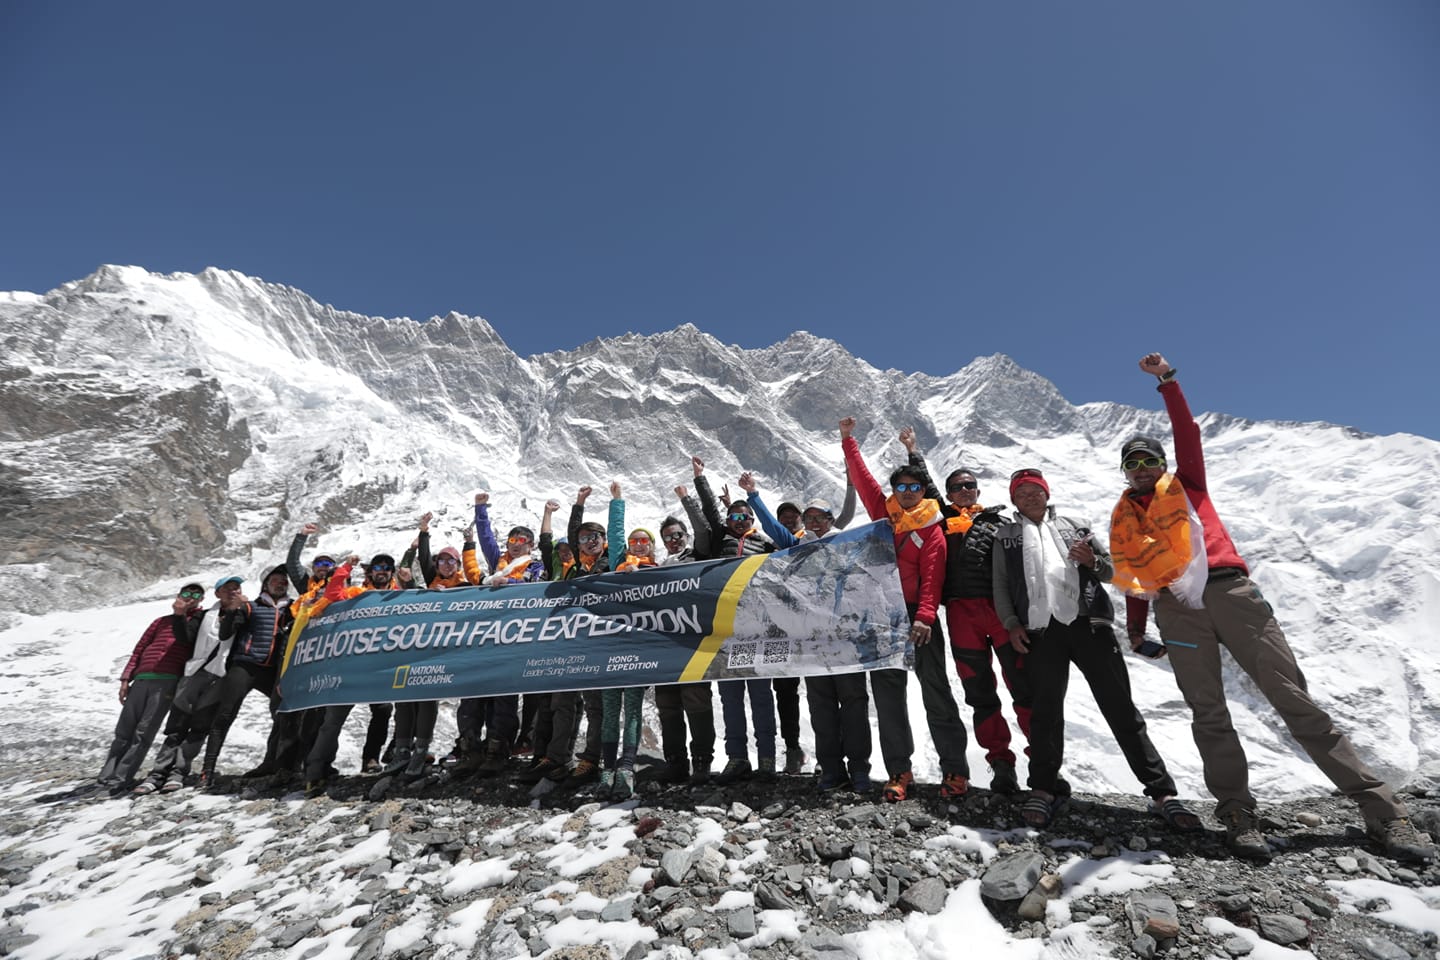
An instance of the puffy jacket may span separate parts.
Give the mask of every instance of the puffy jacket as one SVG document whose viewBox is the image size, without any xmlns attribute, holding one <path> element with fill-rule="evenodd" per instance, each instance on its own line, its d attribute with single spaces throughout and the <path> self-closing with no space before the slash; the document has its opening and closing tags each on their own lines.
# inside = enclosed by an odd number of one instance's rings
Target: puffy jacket
<svg viewBox="0 0 1440 960">
<path fill-rule="evenodd" d="M 1029 608 L 1023 556 L 1023 524 L 1030 522 L 1017 515 L 1015 519 L 1002 526 L 996 536 L 996 548 L 993 552 L 993 599 L 998 616 L 1007 628 L 1018 625 L 1031 629 L 1041 629 L 1044 625 L 1026 624 Z M 1052 507 L 1048 511 L 1048 517 L 1055 525 L 1067 549 L 1088 535 L 1096 557 L 1094 568 L 1078 566 L 1080 586 L 1079 615 L 1088 617 L 1093 621 L 1114 622 L 1114 608 L 1104 584 L 1113 577 L 1113 565 L 1106 545 L 1093 535 L 1090 527 L 1067 517 L 1056 516 Z"/>
<path fill-rule="evenodd" d="M 248 663 L 264 667 L 272 666 L 277 663 L 284 647 L 285 635 L 291 620 L 288 609 L 291 603 L 289 598 L 278 601 L 263 591 L 254 601 L 247 602 L 240 608 L 225 615 L 221 625 L 222 638 L 232 639 L 230 662 Z"/>
<path fill-rule="evenodd" d="M 476 558 L 476 544 L 470 540 L 463 544 L 461 555 L 462 564 L 449 578 L 438 577 L 438 569 L 430 550 L 430 536 L 428 531 L 422 531 L 418 534 L 419 544 L 419 555 L 421 570 L 426 586 L 432 589 L 450 588 L 480 584 L 483 579 L 483 573 Z"/>
</svg>

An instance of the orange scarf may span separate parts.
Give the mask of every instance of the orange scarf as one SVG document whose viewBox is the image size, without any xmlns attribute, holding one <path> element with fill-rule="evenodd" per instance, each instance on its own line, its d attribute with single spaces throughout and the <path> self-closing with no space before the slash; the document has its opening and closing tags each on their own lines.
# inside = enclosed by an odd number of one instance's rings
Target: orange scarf
<svg viewBox="0 0 1440 960">
<path fill-rule="evenodd" d="M 1112 513 L 1110 546 L 1115 568 L 1113 583 L 1130 596 L 1150 596 L 1179 580 L 1195 556 L 1188 502 L 1181 483 L 1171 473 L 1164 473 L 1156 484 L 1154 494 L 1147 508 L 1128 495 L 1122 495 Z"/>
<path fill-rule="evenodd" d="M 639 556 L 627 553 L 623 562 L 616 568 L 616 572 L 627 572 L 648 566 L 652 567 L 657 565 L 653 556 Z"/>
<path fill-rule="evenodd" d="M 941 519 L 938 502 L 928 498 L 922 499 L 917 506 L 909 510 L 904 509 L 900 504 L 897 497 L 893 494 L 886 500 L 886 510 L 896 535 L 912 532 L 939 523 Z"/>
<path fill-rule="evenodd" d="M 946 534 L 966 534 L 973 524 L 973 518 L 984 510 L 978 502 L 967 507 L 956 507 L 958 514 L 946 518 Z"/>
</svg>

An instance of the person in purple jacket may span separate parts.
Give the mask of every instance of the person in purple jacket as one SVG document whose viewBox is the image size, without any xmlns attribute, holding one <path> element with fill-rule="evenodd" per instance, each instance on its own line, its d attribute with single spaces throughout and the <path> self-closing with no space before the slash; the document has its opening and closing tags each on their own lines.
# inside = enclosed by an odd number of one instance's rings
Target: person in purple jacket
<svg viewBox="0 0 1440 960">
<path fill-rule="evenodd" d="M 192 583 L 182 587 L 173 601 L 170 613 L 153 621 L 141 636 L 121 674 L 118 700 L 123 705 L 109 752 L 97 780 L 97 787 L 117 796 L 129 793 L 136 784 L 136 776 L 168 711 L 185 664 L 193 652 L 199 607 L 205 593 L 203 585 Z"/>
</svg>

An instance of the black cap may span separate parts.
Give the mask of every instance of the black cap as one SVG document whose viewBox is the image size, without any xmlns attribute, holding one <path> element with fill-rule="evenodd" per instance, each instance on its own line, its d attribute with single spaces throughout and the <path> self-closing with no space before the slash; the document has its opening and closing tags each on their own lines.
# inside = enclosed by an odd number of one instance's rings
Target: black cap
<svg viewBox="0 0 1440 960">
<path fill-rule="evenodd" d="M 784 501 L 776 509 L 775 514 L 777 517 L 788 509 L 798 514 L 802 512 L 800 507 L 794 501 Z"/>
<path fill-rule="evenodd" d="M 1137 454 L 1155 456 L 1165 461 L 1166 457 L 1163 446 L 1159 440 L 1145 435 L 1135 435 L 1123 443 L 1121 450 L 1121 463 Z"/>
<path fill-rule="evenodd" d="M 390 555 L 381 553 L 373 556 L 370 561 L 366 566 L 373 566 L 377 564 L 388 564 L 393 568 L 395 565 L 395 559 Z"/>
</svg>

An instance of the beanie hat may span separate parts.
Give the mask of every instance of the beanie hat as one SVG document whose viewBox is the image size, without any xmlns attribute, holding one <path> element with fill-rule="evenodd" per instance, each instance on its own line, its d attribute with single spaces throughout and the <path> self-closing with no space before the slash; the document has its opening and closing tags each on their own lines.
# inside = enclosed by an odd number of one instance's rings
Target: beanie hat
<svg viewBox="0 0 1440 960">
<path fill-rule="evenodd" d="M 1027 483 L 1035 484 L 1043 489 L 1048 497 L 1050 493 L 1050 489 L 1040 470 L 1033 468 L 1027 468 L 1016 471 L 1011 478 L 1009 488 L 1012 501 L 1018 488 Z"/>
<path fill-rule="evenodd" d="M 1121 463 L 1135 455 L 1151 455 L 1165 461 L 1166 457 L 1162 443 L 1155 438 L 1143 435 L 1135 435 L 1122 444 L 1121 453 Z"/>
</svg>

